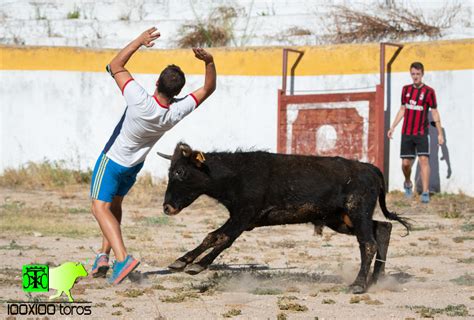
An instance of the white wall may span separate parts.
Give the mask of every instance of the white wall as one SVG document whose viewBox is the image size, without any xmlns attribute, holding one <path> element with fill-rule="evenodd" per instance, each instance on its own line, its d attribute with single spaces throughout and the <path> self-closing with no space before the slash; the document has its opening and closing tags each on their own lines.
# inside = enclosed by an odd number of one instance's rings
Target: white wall
<svg viewBox="0 0 474 320">
<path fill-rule="evenodd" d="M 72 167 L 84 169 L 92 167 L 124 110 L 124 101 L 113 80 L 105 73 L 46 71 L 0 71 L 0 172 L 9 167 L 18 167 L 29 161 L 56 160 L 66 160 Z M 276 150 L 277 125 L 277 90 L 281 85 L 281 77 L 261 76 L 218 76 L 217 91 L 195 111 L 164 136 L 157 144 L 147 159 L 144 170 L 151 172 L 154 177 L 166 177 L 168 162 L 153 154 L 157 150 L 171 154 L 176 143 L 182 140 L 203 151 L 220 150 L 251 149 Z M 473 133 L 474 116 L 472 109 L 474 99 L 472 70 L 459 71 L 427 72 L 424 81 L 436 89 L 439 107 L 443 126 L 446 130 L 453 175 L 447 180 L 445 174 L 441 173 L 441 190 L 448 192 L 462 192 L 474 196 Z M 300 90 L 321 89 L 340 89 L 374 87 L 378 80 L 378 74 L 356 75 L 308 77 L 297 77 L 296 88 Z M 402 184 L 399 155 L 401 123 L 390 146 L 390 189 L 400 189 Z M 411 82 L 408 72 L 392 74 L 392 120 L 400 104 L 400 92 L 403 85 Z M 134 76 L 148 91 L 152 93 L 156 75 L 139 74 Z M 188 76 L 184 94 L 203 84 L 203 76 Z M 440 172 L 446 172 L 445 162 L 440 163 Z"/>
<path fill-rule="evenodd" d="M 176 39 L 181 36 L 180 26 L 207 20 L 208 15 L 218 7 L 225 6 L 235 8 L 239 14 L 232 22 L 233 40 L 230 46 L 293 45 L 314 45 L 326 41 L 323 36 L 327 34 L 332 22 L 329 13 L 335 5 L 342 5 L 366 12 L 373 12 L 387 4 L 385 0 L 360 1 L 342 0 L 182 0 L 4 0 L 0 0 L 0 44 L 56 46 L 74 46 L 100 48 L 117 48 L 122 47 L 141 32 L 156 24 L 163 35 L 154 48 L 176 48 Z M 463 8 L 456 17 L 449 28 L 442 30 L 441 39 L 456 39 L 472 37 L 474 33 L 474 27 L 472 23 L 473 1 L 432 0 L 430 1 L 396 0 L 395 5 L 413 9 L 411 11 L 422 12 L 427 21 L 435 21 L 434 17 L 440 9 L 462 2 Z M 294 27 L 310 31 L 310 35 L 293 35 L 289 30 Z M 67 19 L 68 13 L 79 11 L 79 19 Z M 419 41 L 427 40 L 426 36 L 403 40 Z"/>
</svg>

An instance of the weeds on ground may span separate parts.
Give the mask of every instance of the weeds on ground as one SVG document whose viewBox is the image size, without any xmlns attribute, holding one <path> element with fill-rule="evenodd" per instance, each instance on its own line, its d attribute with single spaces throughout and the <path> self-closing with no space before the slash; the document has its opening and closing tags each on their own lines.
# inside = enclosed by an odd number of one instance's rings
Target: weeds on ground
<svg viewBox="0 0 474 320">
<path fill-rule="evenodd" d="M 293 296 L 283 296 L 278 298 L 277 304 L 279 309 L 282 310 L 294 311 L 299 312 L 304 312 L 308 310 L 308 308 L 304 305 L 300 304 L 296 302 L 297 298 Z"/>
<path fill-rule="evenodd" d="M 461 230 L 465 232 L 470 232 L 474 231 L 474 223 L 468 223 L 466 224 L 462 226 L 461 225 Z"/>
<path fill-rule="evenodd" d="M 469 257 L 471 258 L 460 259 L 456 260 L 460 263 L 473 264 L 474 264 L 474 257 Z"/>
<path fill-rule="evenodd" d="M 259 295 L 278 295 L 283 293 L 284 292 L 280 289 L 276 288 L 257 288 L 251 292 L 252 294 Z"/>
<path fill-rule="evenodd" d="M 50 202 L 46 202 L 40 207 L 27 207 L 23 201 L 13 201 L 6 199 L 4 203 L 0 206 L 0 214 L 2 218 L 0 221 L 0 233 L 14 232 L 16 235 L 33 234 L 40 236 L 45 235 L 51 236 L 60 235 L 68 237 L 85 237 L 94 235 L 98 233 L 97 227 L 92 219 L 89 221 L 71 222 L 71 218 L 67 207 L 60 207 Z"/>
<path fill-rule="evenodd" d="M 463 304 L 458 305 L 449 305 L 444 308 L 434 308 L 423 306 L 405 306 L 407 308 L 414 311 L 419 314 L 423 318 L 434 318 L 438 314 L 445 314 L 448 316 L 468 316 L 468 311 L 467 307 Z"/>
<path fill-rule="evenodd" d="M 91 182 L 92 170 L 83 171 L 71 169 L 68 168 L 65 161 L 47 161 L 47 160 L 40 163 L 29 162 L 18 169 L 7 168 L 0 177 L 0 186 L 7 187 L 21 187 L 27 189 L 35 189 L 42 188 L 51 189 L 63 187 L 67 185 L 88 184 Z"/>
<path fill-rule="evenodd" d="M 172 296 L 168 296 L 160 297 L 160 301 L 168 303 L 180 303 L 185 301 L 189 299 L 195 299 L 199 298 L 199 295 L 195 292 L 182 292 Z"/>
<path fill-rule="evenodd" d="M 449 280 L 459 285 L 472 286 L 474 286 L 474 275 L 472 274 L 466 274 L 454 279 Z"/>
<path fill-rule="evenodd" d="M 232 318 L 230 317 L 241 315 L 242 313 L 240 309 L 235 309 L 235 308 L 228 311 L 221 315 L 225 318 Z"/>
</svg>

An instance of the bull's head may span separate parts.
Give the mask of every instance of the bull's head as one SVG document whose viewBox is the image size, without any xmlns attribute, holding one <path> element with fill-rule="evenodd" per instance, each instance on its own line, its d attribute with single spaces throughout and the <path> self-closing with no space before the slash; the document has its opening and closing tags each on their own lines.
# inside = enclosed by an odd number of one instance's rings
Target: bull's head
<svg viewBox="0 0 474 320">
<path fill-rule="evenodd" d="M 158 153 L 161 156 L 171 160 L 171 164 L 169 170 L 169 177 L 163 207 L 165 215 L 176 215 L 184 208 L 188 206 L 195 201 L 198 197 L 204 193 L 209 181 L 209 177 L 206 172 L 207 168 L 205 164 L 205 157 L 203 153 L 199 151 L 193 151 L 190 146 L 184 143 L 178 143 L 175 149 L 173 156 L 168 156 Z"/>
</svg>

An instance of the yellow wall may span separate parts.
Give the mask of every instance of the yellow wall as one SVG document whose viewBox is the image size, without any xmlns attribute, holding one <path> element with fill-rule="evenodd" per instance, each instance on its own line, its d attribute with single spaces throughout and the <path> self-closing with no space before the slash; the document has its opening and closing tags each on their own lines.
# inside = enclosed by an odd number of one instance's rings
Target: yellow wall
<svg viewBox="0 0 474 320">
<path fill-rule="evenodd" d="M 113 50 L 98 50 L 79 48 L 57 47 L 22 47 L 0 46 L 0 70 L 51 70 L 97 72 L 103 72 L 106 65 L 117 51 Z M 379 44 L 352 44 L 350 45 L 340 45 L 303 47 L 297 48 L 306 52 L 297 69 L 296 75 L 362 74 L 379 73 Z M 407 43 L 392 67 L 393 72 L 406 71 L 412 61 L 422 61 L 427 71 L 473 69 L 474 54 L 474 38 L 465 40 Z M 280 76 L 282 72 L 282 48 L 268 47 L 242 49 L 236 48 L 215 48 L 208 50 L 214 55 L 219 75 L 241 75 Z M 133 56 L 128 66 L 131 72 L 157 74 L 168 64 L 173 63 L 181 66 L 187 74 L 203 74 L 202 64 L 196 61 L 191 50 L 150 50 L 142 49 Z M 387 61 L 396 49 L 392 47 L 387 47 Z M 297 54 L 290 54 L 290 65 L 294 60 Z"/>
</svg>

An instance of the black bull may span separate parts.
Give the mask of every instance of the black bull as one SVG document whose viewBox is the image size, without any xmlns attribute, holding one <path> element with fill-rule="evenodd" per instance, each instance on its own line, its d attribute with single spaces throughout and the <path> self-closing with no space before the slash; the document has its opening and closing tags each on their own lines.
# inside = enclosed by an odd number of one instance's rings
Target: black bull
<svg viewBox="0 0 474 320">
<path fill-rule="evenodd" d="M 160 155 L 172 160 L 169 170 L 169 179 L 164 202 L 164 213 L 170 215 L 175 215 L 188 206 L 200 196 L 204 194 L 217 200 L 228 209 L 230 217 L 221 227 L 207 235 L 201 244 L 175 261 L 169 268 L 176 271 L 183 270 L 190 274 L 196 274 L 206 269 L 222 251 L 229 247 L 245 231 L 249 231 L 256 227 L 287 224 L 312 223 L 319 228 L 326 226 L 337 232 L 356 236 L 359 243 L 361 258 L 360 270 L 354 282 L 351 286 L 354 293 L 361 293 L 367 291 L 370 266 L 375 254 L 376 259 L 372 276 L 372 283 L 376 282 L 380 274 L 383 274 L 392 225 L 388 222 L 372 220 L 374 210 L 378 199 L 383 213 L 386 218 L 400 222 L 409 230 L 411 224 L 386 208 L 384 178 L 379 169 L 370 164 L 337 157 L 321 157 L 275 154 L 264 152 L 222 152 L 204 153 L 192 150 L 187 144 L 178 143 L 173 156 Z M 214 248 L 198 262 L 193 261 L 210 248 Z"/>
</svg>

